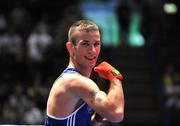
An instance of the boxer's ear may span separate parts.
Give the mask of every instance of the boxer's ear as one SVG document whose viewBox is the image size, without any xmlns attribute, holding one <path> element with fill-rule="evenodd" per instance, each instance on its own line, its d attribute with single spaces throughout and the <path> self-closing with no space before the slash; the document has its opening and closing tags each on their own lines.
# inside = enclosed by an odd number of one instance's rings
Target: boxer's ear
<svg viewBox="0 0 180 126">
<path fill-rule="evenodd" d="M 68 41 L 66 44 L 66 47 L 68 51 L 70 56 L 73 56 L 74 53 L 72 52 L 74 52 L 73 49 L 74 48 L 73 43 Z"/>
</svg>

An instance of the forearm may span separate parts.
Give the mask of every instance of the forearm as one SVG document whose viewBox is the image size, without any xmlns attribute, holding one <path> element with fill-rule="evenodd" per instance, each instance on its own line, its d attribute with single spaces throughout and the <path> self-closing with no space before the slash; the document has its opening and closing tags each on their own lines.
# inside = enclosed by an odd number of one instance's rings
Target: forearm
<svg viewBox="0 0 180 126">
<path fill-rule="evenodd" d="M 94 95 L 99 97 L 95 97 L 95 101 L 97 101 L 97 103 L 101 103 L 102 107 L 102 111 L 97 111 L 100 115 L 104 117 L 108 120 L 112 122 L 118 122 L 122 121 L 122 120 L 124 116 L 124 95 L 122 85 L 123 75 L 122 77 L 121 73 L 112 66 L 106 62 L 102 62 L 102 63 L 98 65 L 98 66 L 93 69 L 97 72 L 98 72 L 99 76 L 109 80 L 110 82 L 110 86 L 109 90 L 107 94 L 104 94 L 100 92 L 96 93 L 96 95 Z M 101 110 L 100 107 L 99 110 Z"/>
<path fill-rule="evenodd" d="M 124 95 L 122 86 L 122 82 L 118 79 L 114 79 L 110 81 L 110 87 L 107 95 L 108 101 L 110 101 L 112 104 L 117 105 L 115 106 L 123 110 L 124 108 Z"/>
<path fill-rule="evenodd" d="M 124 114 L 124 97 L 121 81 L 118 79 L 114 79 L 110 81 L 110 87 L 108 92 L 106 95 L 104 92 L 100 91 L 100 92 L 96 94 L 95 98 L 96 104 L 102 105 L 97 112 L 103 117 L 104 117 L 108 120 L 112 122 L 118 122 L 122 121 Z"/>
</svg>

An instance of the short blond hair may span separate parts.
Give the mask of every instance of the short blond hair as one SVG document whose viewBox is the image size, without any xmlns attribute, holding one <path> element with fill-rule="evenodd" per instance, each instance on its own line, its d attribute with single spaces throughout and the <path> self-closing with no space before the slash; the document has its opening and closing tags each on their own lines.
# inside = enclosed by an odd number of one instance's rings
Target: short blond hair
<svg viewBox="0 0 180 126">
<path fill-rule="evenodd" d="M 74 23 L 72 25 L 69 30 L 68 35 L 68 41 L 72 42 L 75 46 L 76 42 L 76 38 L 77 34 L 76 35 L 77 31 L 87 31 L 85 32 L 94 31 L 99 31 L 99 27 L 92 21 L 88 20 L 79 20 Z"/>
</svg>

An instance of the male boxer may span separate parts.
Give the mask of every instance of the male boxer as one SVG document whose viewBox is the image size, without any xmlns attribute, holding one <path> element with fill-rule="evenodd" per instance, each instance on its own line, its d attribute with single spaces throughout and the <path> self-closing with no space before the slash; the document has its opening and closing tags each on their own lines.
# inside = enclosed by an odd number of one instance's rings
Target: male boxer
<svg viewBox="0 0 180 126">
<path fill-rule="evenodd" d="M 55 81 L 52 87 L 48 98 L 47 105 L 47 115 L 45 119 L 45 126 L 99 126 L 104 119 L 111 122 L 119 122 L 123 120 L 124 114 L 124 97 L 122 85 L 122 81 L 123 77 L 115 68 L 106 62 L 103 62 L 96 66 L 96 62 L 100 52 L 101 46 L 101 41 L 100 32 L 98 26 L 94 22 L 87 20 L 79 20 L 72 25 L 69 30 L 68 37 L 68 42 L 66 43 L 66 47 L 69 53 L 69 63 L 66 69 L 62 73 Z M 97 85 L 90 77 L 92 70 L 95 70 L 99 75 L 101 77 L 109 80 L 110 85 L 108 93 L 106 93 L 100 90 Z"/>
</svg>

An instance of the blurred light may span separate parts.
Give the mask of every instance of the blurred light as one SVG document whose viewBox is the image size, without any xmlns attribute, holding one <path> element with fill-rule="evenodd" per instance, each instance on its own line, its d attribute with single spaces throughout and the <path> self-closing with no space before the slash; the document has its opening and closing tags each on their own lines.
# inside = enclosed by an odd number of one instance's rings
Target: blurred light
<svg viewBox="0 0 180 126">
<path fill-rule="evenodd" d="M 102 3 L 82 3 L 81 6 L 80 6 L 83 13 L 83 16 L 87 19 L 93 20 L 93 21 L 97 23 L 101 30 L 102 35 L 102 39 L 103 45 L 107 47 L 108 46 L 116 47 L 119 46 L 120 42 L 120 38 L 119 27 L 120 27 L 118 23 L 117 15 L 116 15 L 114 6 L 108 5 L 110 4 Z"/>
<path fill-rule="evenodd" d="M 176 4 L 172 3 L 165 3 L 163 7 L 163 8 L 165 12 L 165 13 L 169 14 L 173 14 L 177 13 L 178 9 Z"/>
<path fill-rule="evenodd" d="M 128 37 L 128 42 L 130 46 L 135 47 L 139 47 L 144 46 L 145 42 L 145 40 L 140 31 L 141 24 L 142 18 L 142 16 L 140 14 L 136 13 L 131 16 L 132 17 L 130 23 Z"/>
</svg>

